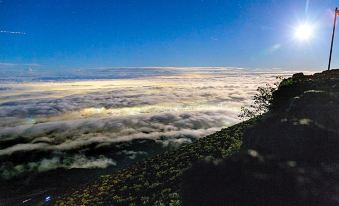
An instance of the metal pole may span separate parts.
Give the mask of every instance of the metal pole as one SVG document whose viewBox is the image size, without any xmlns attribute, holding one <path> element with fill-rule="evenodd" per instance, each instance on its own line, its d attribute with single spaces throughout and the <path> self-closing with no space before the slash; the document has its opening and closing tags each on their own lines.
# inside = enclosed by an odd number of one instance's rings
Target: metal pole
<svg viewBox="0 0 339 206">
<path fill-rule="evenodd" d="M 334 16 L 335 15 L 334 19 L 334 23 L 332 37 L 331 44 L 330 53 L 328 66 L 328 70 L 330 70 L 331 64 L 332 55 L 333 45 L 335 32 L 336 26 L 336 21 L 338 9 L 337 7 L 335 10 Z"/>
</svg>

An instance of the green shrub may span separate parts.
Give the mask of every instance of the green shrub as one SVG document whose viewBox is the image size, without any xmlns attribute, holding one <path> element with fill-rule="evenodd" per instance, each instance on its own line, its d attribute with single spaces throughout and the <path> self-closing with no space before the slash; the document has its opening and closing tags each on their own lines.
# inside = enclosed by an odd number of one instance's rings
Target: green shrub
<svg viewBox="0 0 339 206">
<path fill-rule="evenodd" d="M 159 200 L 155 202 L 154 205 L 157 206 L 165 206 L 165 204 L 161 201 Z"/>
<path fill-rule="evenodd" d="M 273 92 L 277 90 L 279 86 L 282 81 L 282 77 L 275 77 L 278 81 L 273 84 L 266 84 L 265 86 L 259 87 L 257 88 L 257 92 L 252 99 L 253 100 L 253 104 L 248 106 L 245 106 L 241 107 L 241 112 L 238 116 L 239 118 L 244 119 L 249 119 L 254 118 L 268 112 L 273 99 L 272 96 Z"/>
<path fill-rule="evenodd" d="M 148 205 L 150 198 L 145 196 L 143 196 L 142 198 L 141 196 L 141 201 L 143 205 Z"/>
</svg>

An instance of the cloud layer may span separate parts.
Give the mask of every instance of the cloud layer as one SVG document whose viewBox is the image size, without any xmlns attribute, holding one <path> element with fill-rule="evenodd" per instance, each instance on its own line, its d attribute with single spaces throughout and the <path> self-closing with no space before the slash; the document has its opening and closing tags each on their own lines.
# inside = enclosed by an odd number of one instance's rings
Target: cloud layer
<svg viewBox="0 0 339 206">
<path fill-rule="evenodd" d="M 163 68 L 155 76 L 110 80 L 92 80 L 12 83 L 8 82 L 0 84 L 0 160 L 4 162 L 0 170 L 2 177 L 11 177 L 24 172 L 41 171 L 58 168 L 84 168 L 103 167 L 119 165 L 118 159 L 122 156 L 133 159 L 140 155 L 148 155 L 147 147 L 139 147 L 143 140 L 148 140 L 161 147 L 175 146 L 190 142 L 238 122 L 237 115 L 242 105 L 251 103 L 251 98 L 258 86 L 275 81 L 275 76 L 289 75 L 293 72 L 253 72 L 231 68 Z M 137 145 L 130 143 L 135 140 L 140 140 Z M 103 72 L 112 72 L 110 69 Z"/>
</svg>

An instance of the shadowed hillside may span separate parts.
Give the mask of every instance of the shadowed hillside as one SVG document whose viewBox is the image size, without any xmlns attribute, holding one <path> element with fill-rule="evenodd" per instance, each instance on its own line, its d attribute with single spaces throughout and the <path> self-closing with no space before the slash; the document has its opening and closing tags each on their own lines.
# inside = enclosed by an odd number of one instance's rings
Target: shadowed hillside
<svg viewBox="0 0 339 206">
<path fill-rule="evenodd" d="M 282 81 L 277 91 L 273 93 L 273 99 L 269 112 L 258 118 L 238 124 L 201 139 L 194 143 L 182 146 L 178 150 L 162 154 L 144 161 L 139 162 L 127 168 L 102 177 L 94 183 L 82 188 L 75 188 L 73 192 L 62 197 L 54 204 L 59 205 L 209 205 L 316 205 L 338 205 L 338 193 L 339 127 L 339 70 L 332 71 L 306 76 L 302 74 L 296 74 L 291 78 Z"/>
</svg>

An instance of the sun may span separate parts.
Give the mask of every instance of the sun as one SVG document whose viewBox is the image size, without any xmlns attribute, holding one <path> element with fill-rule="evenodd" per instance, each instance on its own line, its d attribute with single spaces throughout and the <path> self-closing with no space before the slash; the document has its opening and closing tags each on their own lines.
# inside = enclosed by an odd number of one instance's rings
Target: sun
<svg viewBox="0 0 339 206">
<path fill-rule="evenodd" d="M 300 25 L 296 27 L 295 32 L 295 38 L 300 41 L 306 41 L 312 38 L 314 32 L 313 30 L 313 26 L 311 24 L 305 23 L 304 24 L 300 24 Z"/>
</svg>

